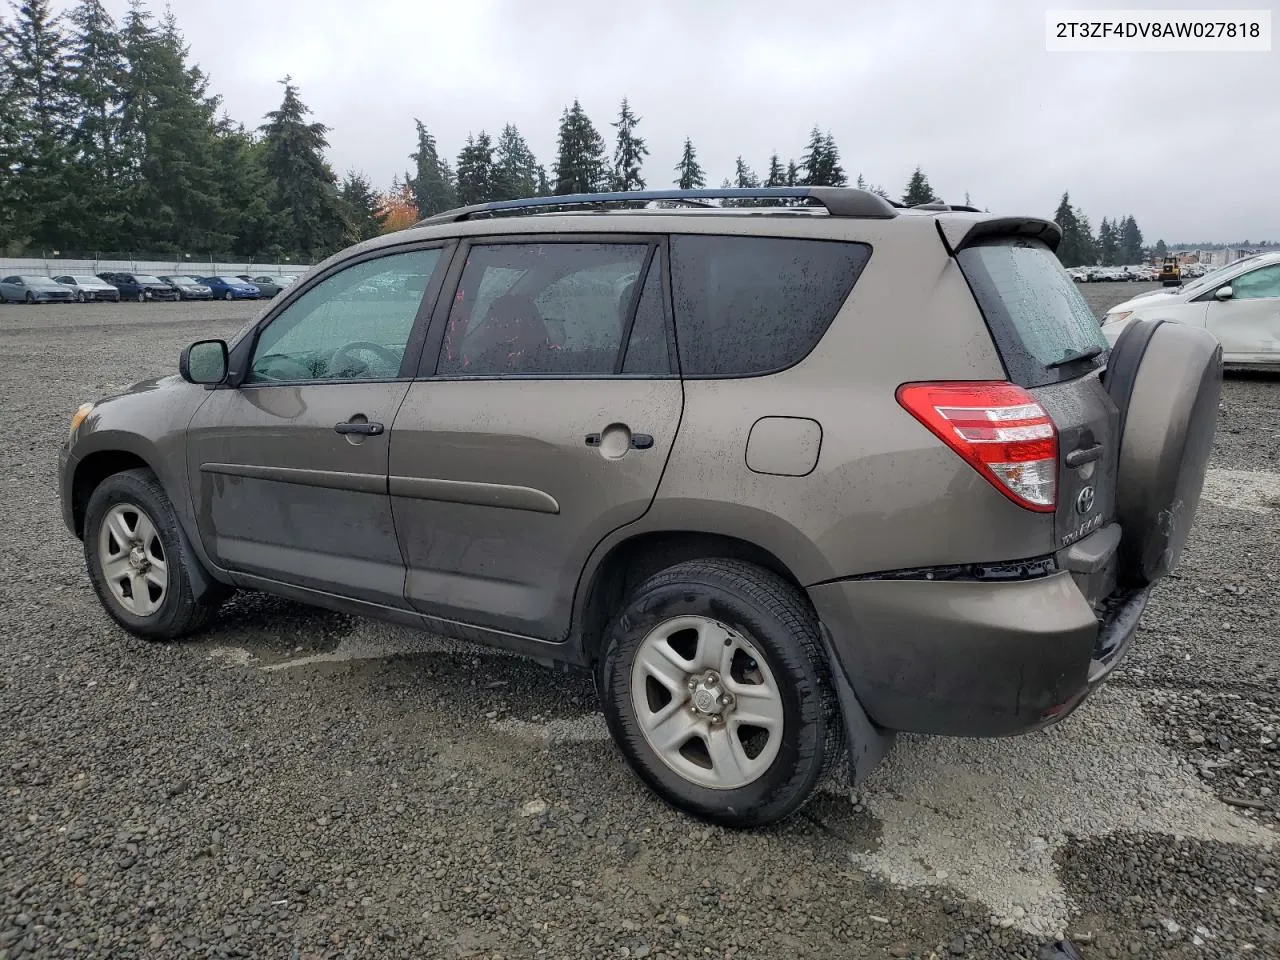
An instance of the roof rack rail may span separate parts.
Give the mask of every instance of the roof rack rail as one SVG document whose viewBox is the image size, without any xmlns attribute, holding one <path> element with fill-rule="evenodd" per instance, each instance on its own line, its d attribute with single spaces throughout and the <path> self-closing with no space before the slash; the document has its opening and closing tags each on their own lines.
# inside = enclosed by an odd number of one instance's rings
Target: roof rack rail
<svg viewBox="0 0 1280 960">
<path fill-rule="evenodd" d="M 414 226 L 420 226 L 459 222 L 478 217 L 505 213 L 532 212 L 542 209 L 569 206 L 599 206 L 603 208 L 608 204 L 668 201 L 704 206 L 703 200 L 806 200 L 826 208 L 828 215 L 836 217 L 887 219 L 897 216 L 894 204 L 869 191 L 840 187 L 763 187 L 759 188 L 729 188 L 685 190 L 648 190 L 577 194 L 491 202 L 463 207 L 443 212 L 421 220 Z"/>
</svg>

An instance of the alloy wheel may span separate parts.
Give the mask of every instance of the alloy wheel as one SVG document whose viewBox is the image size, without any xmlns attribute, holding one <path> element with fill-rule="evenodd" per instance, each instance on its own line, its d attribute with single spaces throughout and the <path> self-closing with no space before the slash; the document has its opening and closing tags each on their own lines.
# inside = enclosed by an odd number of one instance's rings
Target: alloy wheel
<svg viewBox="0 0 1280 960">
<path fill-rule="evenodd" d="M 663 763 L 686 780 L 706 788 L 726 790 L 744 787 L 764 775 L 778 754 L 784 726 L 784 707 L 777 683 L 764 657 L 749 640 L 719 622 L 700 616 L 681 616 L 660 623 L 639 643 L 631 673 L 631 699 L 642 735 Z"/>
<path fill-rule="evenodd" d="M 108 510 L 99 529 L 98 557 L 103 577 L 114 599 L 125 610 L 138 617 L 152 616 L 160 609 L 166 598 L 169 585 L 167 559 L 156 525 L 142 509 L 132 503 L 118 503 Z"/>
</svg>

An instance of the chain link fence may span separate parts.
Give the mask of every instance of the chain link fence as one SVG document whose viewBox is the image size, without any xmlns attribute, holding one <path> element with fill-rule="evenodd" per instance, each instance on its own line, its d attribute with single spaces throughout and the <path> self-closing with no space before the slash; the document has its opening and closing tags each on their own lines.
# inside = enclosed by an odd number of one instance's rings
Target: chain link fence
<svg viewBox="0 0 1280 960">
<path fill-rule="evenodd" d="M 220 274 L 299 275 L 307 271 L 312 264 L 287 259 L 271 262 L 242 260 L 230 255 L 142 253 L 123 251 L 72 251 L 48 250 L 37 256 L 34 252 L 18 257 L 0 257 L 0 277 L 18 274 L 32 274 L 54 276 L 70 274 L 97 274 L 105 272 L 120 272 L 176 276 L 180 275 L 209 276 Z"/>
</svg>

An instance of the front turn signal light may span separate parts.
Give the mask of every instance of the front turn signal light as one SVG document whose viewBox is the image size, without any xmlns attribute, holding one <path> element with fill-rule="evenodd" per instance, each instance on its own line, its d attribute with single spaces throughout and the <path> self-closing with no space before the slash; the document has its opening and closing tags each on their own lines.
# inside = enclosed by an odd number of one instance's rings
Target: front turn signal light
<svg viewBox="0 0 1280 960">
<path fill-rule="evenodd" d="M 69 439 L 74 433 L 93 409 L 95 405 L 91 402 L 80 404 L 72 418 L 69 430 Z"/>
</svg>

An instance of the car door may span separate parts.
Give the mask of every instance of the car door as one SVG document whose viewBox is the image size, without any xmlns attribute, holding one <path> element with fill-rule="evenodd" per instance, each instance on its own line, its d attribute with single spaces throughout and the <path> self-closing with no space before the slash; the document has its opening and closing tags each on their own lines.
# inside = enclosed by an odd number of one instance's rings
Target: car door
<svg viewBox="0 0 1280 960">
<path fill-rule="evenodd" d="M 1258 268 L 1236 277 L 1227 284 L 1232 293 L 1225 301 L 1217 299 L 1218 286 L 1204 296 L 1208 303 L 1206 325 L 1223 345 L 1224 359 L 1230 362 L 1280 362 L 1280 264 L 1272 264 Z"/>
<path fill-rule="evenodd" d="M 20 277 L 16 276 L 9 276 L 0 281 L 0 298 L 7 300 L 17 300 L 22 298 L 24 294 L 23 284 Z"/>
<path fill-rule="evenodd" d="M 201 539 L 215 562 L 236 573 L 390 607 L 404 607 L 404 565 L 395 536 L 387 488 L 388 432 L 419 359 L 425 321 L 437 292 L 447 248 L 439 244 L 378 251 L 328 270 L 272 314 L 234 351 L 237 386 L 215 389 L 193 418 L 187 436 L 188 473 Z M 370 280 L 393 280 L 395 295 L 371 298 L 363 291 Z"/>
<path fill-rule="evenodd" d="M 639 519 L 651 505 L 670 451 L 682 410 L 683 394 L 671 349 L 664 267 L 665 242 L 653 237 L 544 237 L 475 242 L 456 258 L 423 358 L 422 378 L 414 382 L 392 428 L 389 482 L 396 527 L 408 568 L 405 596 L 439 628 L 448 632 L 463 624 L 557 642 L 567 635 L 574 589 L 590 550 L 611 531 Z"/>
</svg>

